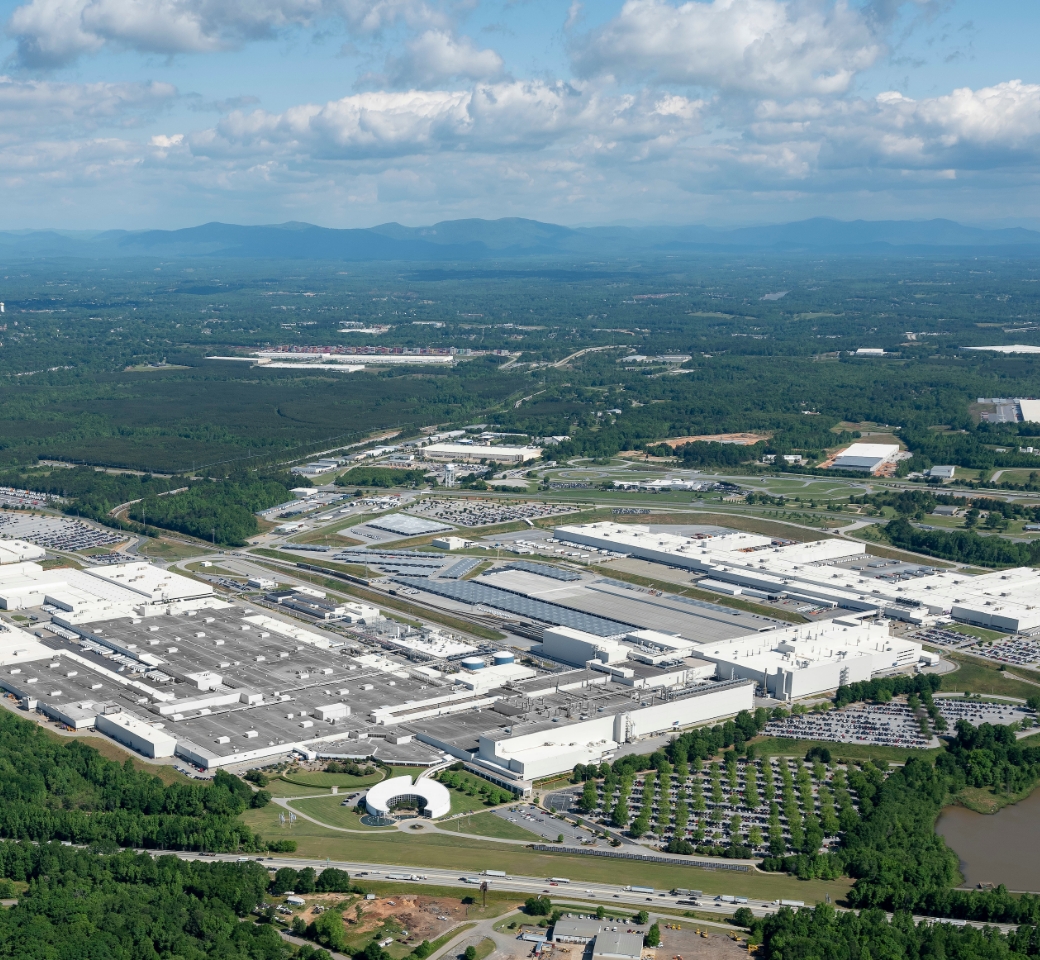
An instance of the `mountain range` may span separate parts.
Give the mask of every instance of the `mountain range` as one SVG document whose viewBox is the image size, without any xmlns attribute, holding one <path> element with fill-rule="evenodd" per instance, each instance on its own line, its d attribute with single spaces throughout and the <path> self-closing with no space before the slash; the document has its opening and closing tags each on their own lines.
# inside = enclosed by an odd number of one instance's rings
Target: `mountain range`
<svg viewBox="0 0 1040 960">
<path fill-rule="evenodd" d="M 393 222 L 365 229 L 332 229 L 299 222 L 250 226 L 215 222 L 178 230 L 75 232 L 32 230 L 0 232 L 0 261 L 45 258 L 228 258 L 347 261 L 480 261 L 530 257 L 547 258 L 647 257 L 715 252 L 838 253 L 859 254 L 970 253 L 1037 255 L 1040 251 L 1040 232 L 1023 228 L 983 229 L 943 219 L 920 221 L 842 221 L 823 217 L 776 225 L 725 229 L 696 226 L 598 227 L 572 228 L 518 217 L 493 220 L 470 219 L 445 221 L 426 227 L 406 227 Z"/>
</svg>

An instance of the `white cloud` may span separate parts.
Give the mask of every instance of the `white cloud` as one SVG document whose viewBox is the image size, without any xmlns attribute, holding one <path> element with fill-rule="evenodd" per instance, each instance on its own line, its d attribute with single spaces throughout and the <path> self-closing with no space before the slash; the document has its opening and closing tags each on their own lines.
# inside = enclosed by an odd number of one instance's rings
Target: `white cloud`
<svg viewBox="0 0 1040 960">
<path fill-rule="evenodd" d="M 846 91 L 855 75 L 875 62 L 885 47 L 875 32 L 876 17 L 869 19 L 846 3 L 827 0 L 695 0 L 677 5 L 661 0 L 627 0 L 618 16 L 576 43 L 574 54 L 575 66 L 583 76 L 608 75 L 620 78 L 647 78 L 659 82 L 685 84 L 779 96 L 809 93 L 832 94 Z"/>
<path fill-rule="evenodd" d="M 502 75 L 503 59 L 492 49 L 477 50 L 468 37 L 456 38 L 446 30 L 428 30 L 407 44 L 406 55 L 389 59 L 387 71 L 390 81 L 396 86 L 431 87 L 450 79 L 488 80 Z"/>
<path fill-rule="evenodd" d="M 7 25 L 7 33 L 17 41 L 19 62 L 31 68 L 50 68 L 70 63 L 81 55 L 96 52 L 109 45 L 165 54 L 218 51 L 236 46 L 247 40 L 268 37 L 287 27 L 312 24 L 325 18 L 340 18 L 357 34 L 371 35 L 402 21 L 414 27 L 442 24 L 445 17 L 422 0 L 31 0 L 15 9 Z"/>
<path fill-rule="evenodd" d="M 595 87 L 543 82 L 504 82 L 478 85 L 470 90 L 361 93 L 322 105 L 300 105 L 277 115 L 263 111 L 231 113 L 214 129 L 192 136 L 191 148 L 200 155 L 253 155 L 264 152 L 346 160 L 426 155 L 454 151 L 534 151 L 553 145 L 600 143 L 605 150 L 609 145 L 638 143 L 663 136 L 687 135 L 698 130 L 703 103 L 674 95 L 608 96 Z"/>
<path fill-rule="evenodd" d="M 5 140 L 20 139 L 26 135 L 38 135 L 41 128 L 67 128 L 94 129 L 103 125 L 128 126 L 166 106 L 178 95 L 175 87 L 164 83 L 102 83 L 80 84 L 39 81 L 22 81 L 0 75 L 0 129 Z"/>
<path fill-rule="evenodd" d="M 765 101 L 758 104 L 754 118 L 745 131 L 745 140 L 762 145 L 796 144 L 815 145 L 820 160 L 808 173 L 839 169 L 872 171 L 875 178 L 883 169 L 948 171 L 956 168 L 995 171 L 1040 161 L 1040 87 L 1015 80 L 976 90 L 961 88 L 943 96 L 916 100 L 894 91 L 883 92 L 873 100 L 853 98 L 830 100 L 818 98 L 787 102 Z"/>
</svg>

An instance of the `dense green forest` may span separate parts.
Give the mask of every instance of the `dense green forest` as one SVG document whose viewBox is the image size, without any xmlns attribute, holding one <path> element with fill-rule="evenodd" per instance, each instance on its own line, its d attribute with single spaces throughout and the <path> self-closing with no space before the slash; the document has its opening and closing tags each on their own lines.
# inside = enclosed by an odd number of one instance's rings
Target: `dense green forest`
<svg viewBox="0 0 1040 960">
<path fill-rule="evenodd" d="M 397 469 L 374 466 L 360 466 L 352 468 L 337 478 L 336 484 L 340 486 L 357 486 L 385 488 L 399 486 L 411 486 L 429 482 L 424 479 L 426 470 L 422 469 Z"/>
<path fill-rule="evenodd" d="M 48 466 L 27 471 L 8 470 L 0 474 L 0 485 L 28 488 L 64 497 L 61 507 L 66 514 L 87 517 L 108 525 L 126 529 L 139 529 L 112 513 L 115 507 L 129 503 L 124 516 L 144 527 L 161 527 L 225 545 L 241 545 L 260 531 L 255 513 L 291 499 L 291 486 L 308 485 L 309 481 L 282 473 L 273 474 L 236 472 L 220 483 L 188 477 L 157 477 L 149 475 L 112 474 L 87 467 L 72 468 Z"/>
<path fill-rule="evenodd" d="M 980 426 L 974 404 L 979 397 L 1033 395 L 1039 369 L 1036 357 L 962 352 L 962 346 L 1005 342 L 1038 343 L 1037 267 L 1033 261 L 890 258 L 798 258 L 720 255 L 599 264 L 420 265 L 291 263 L 121 261 L 117 264 L 25 263 L 5 278 L 6 329 L 0 330 L 0 463 L 26 466 L 43 457 L 170 473 L 262 467 L 360 439 L 375 430 L 481 422 L 538 436 L 568 435 L 560 454 L 599 456 L 676 437 L 755 429 L 769 435 L 766 452 L 817 452 L 843 441 L 840 424 L 873 421 L 899 428 L 919 458 L 909 464 L 1028 465 L 1014 441 L 1040 433 L 1038 425 Z M 211 359 L 272 345 L 385 345 L 478 351 L 451 369 L 399 369 L 357 374 L 267 369 Z M 695 447 L 687 453 L 691 465 L 726 466 L 733 453 Z M 850 355 L 861 346 L 883 347 L 890 355 L 876 359 Z M 592 346 L 608 348 L 562 366 L 550 365 Z M 377 340 L 356 330 L 371 323 L 389 327 Z M 652 362 L 661 353 L 690 357 L 672 365 Z M 761 299 L 776 289 L 787 291 L 782 299 Z"/>
<path fill-rule="evenodd" d="M 201 960 L 286 960 L 297 954 L 270 923 L 254 922 L 250 915 L 262 902 L 269 881 L 266 869 L 260 864 L 186 861 L 170 856 L 157 857 L 126 852 L 108 856 L 56 844 L 0 843 L 0 875 L 29 884 L 16 906 L 0 910 L 0 956 L 30 960 L 157 960 L 162 957 Z M 315 952 L 309 947 L 298 960 L 310 960 Z"/>
<path fill-rule="evenodd" d="M 237 819 L 246 808 L 264 806 L 271 798 L 265 790 L 256 792 L 241 779 L 219 770 L 212 782 L 185 782 L 166 785 L 156 776 L 135 770 L 130 758 L 122 765 L 101 756 L 95 749 L 80 740 L 59 740 L 37 725 L 0 710 L 0 837 L 38 842 L 59 840 L 82 844 L 103 844 L 158 849 L 181 849 L 214 851 L 263 850 L 270 846 Z"/>
<path fill-rule="evenodd" d="M 758 955 L 770 960 L 941 960 L 1013 960 L 1040 955 L 1040 933 L 1035 926 L 1026 926 L 1005 935 L 995 928 L 956 927 L 946 924 L 916 923 L 908 912 L 898 911 L 890 920 L 882 910 L 870 909 L 857 913 L 837 910 L 822 904 L 811 910 L 794 911 L 785 907 L 772 916 L 757 918 L 746 908 L 737 911 L 737 920 L 751 929 L 750 942 L 763 945 Z"/>
<path fill-rule="evenodd" d="M 143 524 L 150 524 L 226 545 L 242 545 L 259 532 L 256 512 L 285 502 L 292 497 L 285 480 L 257 479 L 228 480 L 221 483 L 202 482 L 193 484 L 187 489 L 167 495 L 151 496 L 131 505 L 127 514 L 130 518 Z"/>
</svg>

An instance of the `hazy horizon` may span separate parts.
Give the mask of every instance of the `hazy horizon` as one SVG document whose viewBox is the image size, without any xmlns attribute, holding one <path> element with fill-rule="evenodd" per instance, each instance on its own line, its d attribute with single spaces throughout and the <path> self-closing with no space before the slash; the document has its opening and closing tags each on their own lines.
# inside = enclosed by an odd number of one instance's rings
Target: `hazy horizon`
<svg viewBox="0 0 1040 960">
<path fill-rule="evenodd" d="M 174 229 L 214 221 L 255 224 L 298 220 L 339 228 L 520 216 L 545 222 L 740 226 L 783 223 L 815 217 L 995 222 L 1010 217 L 1040 224 L 1035 172 L 1040 153 L 1040 87 L 1032 40 L 1040 13 L 1022 0 L 996 5 L 971 0 L 572 0 L 267 0 L 248 5 L 191 0 L 1 0 L 0 174 L 6 193 L 0 228 Z"/>
</svg>

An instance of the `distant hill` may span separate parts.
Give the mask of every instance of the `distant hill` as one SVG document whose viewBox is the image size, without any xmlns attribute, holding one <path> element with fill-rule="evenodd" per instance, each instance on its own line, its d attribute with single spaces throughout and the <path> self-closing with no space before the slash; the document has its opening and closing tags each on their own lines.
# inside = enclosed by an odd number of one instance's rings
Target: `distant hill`
<svg viewBox="0 0 1040 960">
<path fill-rule="evenodd" d="M 406 227 L 393 222 L 366 229 L 332 229 L 296 222 L 274 225 L 244 226 L 214 222 L 179 230 L 81 232 L 31 231 L 0 232 L 0 260 L 71 257 L 97 259 L 136 257 L 181 258 L 213 257 L 227 258 L 352 261 L 472 261 L 532 257 L 591 257 L 650 256 L 684 252 L 872 253 L 963 252 L 1040 253 L 1040 232 L 1019 228 L 987 230 L 940 219 L 924 221 L 844 221 L 820 218 L 769 226 L 722 229 L 694 226 L 572 228 L 520 218 L 449 220 L 424 227 Z"/>
</svg>

